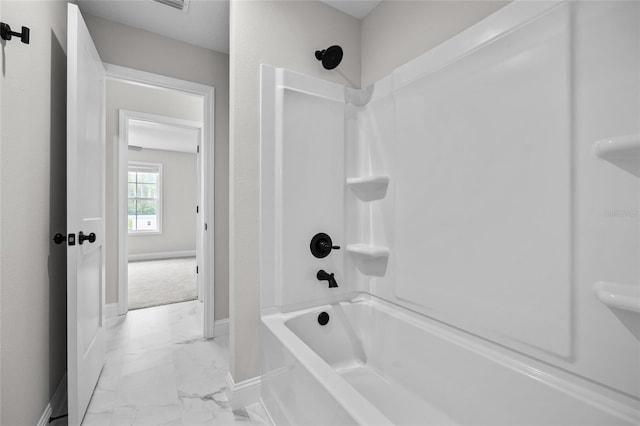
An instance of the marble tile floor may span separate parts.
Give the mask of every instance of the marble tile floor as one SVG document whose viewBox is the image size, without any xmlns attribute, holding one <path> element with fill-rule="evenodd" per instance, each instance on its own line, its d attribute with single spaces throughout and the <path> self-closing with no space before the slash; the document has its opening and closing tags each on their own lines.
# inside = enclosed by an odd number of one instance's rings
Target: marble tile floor
<svg viewBox="0 0 640 426">
<path fill-rule="evenodd" d="M 127 315 L 107 319 L 107 351 L 106 362 L 83 422 L 83 426 L 112 425 L 239 425 L 252 426 L 269 424 L 260 404 L 255 404 L 247 409 L 232 411 L 225 394 L 225 379 L 228 369 L 228 335 L 209 340 L 202 339 L 202 305 L 198 300 L 131 311 Z"/>
</svg>

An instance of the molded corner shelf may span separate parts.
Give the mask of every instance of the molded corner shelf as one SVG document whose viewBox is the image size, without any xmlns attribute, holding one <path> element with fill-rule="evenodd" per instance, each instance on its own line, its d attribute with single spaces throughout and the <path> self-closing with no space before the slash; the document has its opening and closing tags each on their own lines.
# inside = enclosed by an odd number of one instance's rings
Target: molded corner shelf
<svg viewBox="0 0 640 426">
<path fill-rule="evenodd" d="M 348 253 L 352 254 L 355 259 L 355 265 L 363 274 L 373 276 L 385 276 L 389 254 L 389 249 L 386 247 L 359 243 L 361 244 L 349 244 L 346 249 Z"/>
<path fill-rule="evenodd" d="M 357 197 L 364 201 L 369 201 L 378 200 L 384 198 L 386 194 L 389 181 L 389 176 L 370 176 L 368 177 L 363 177 L 347 178 L 346 184 L 350 187 Z"/>
<path fill-rule="evenodd" d="M 636 134 L 619 137 L 603 139 L 595 142 L 593 150 L 596 156 L 621 168 L 636 176 L 640 176 L 640 134 Z"/>
<path fill-rule="evenodd" d="M 602 139 L 594 143 L 594 150 L 597 156 L 605 160 L 616 159 L 640 159 L 640 134 L 638 135 L 629 135 L 621 137 Z"/>
<path fill-rule="evenodd" d="M 389 256 L 389 250 L 387 247 L 371 245 L 367 244 L 348 244 L 347 247 L 347 252 L 351 253 L 371 259 L 381 258 L 385 258 Z"/>
<path fill-rule="evenodd" d="M 640 286 L 628 284 L 624 284 L 611 282 L 599 281 L 594 284 L 593 290 L 598 299 L 603 303 L 611 308 L 615 308 L 640 313 Z"/>
</svg>

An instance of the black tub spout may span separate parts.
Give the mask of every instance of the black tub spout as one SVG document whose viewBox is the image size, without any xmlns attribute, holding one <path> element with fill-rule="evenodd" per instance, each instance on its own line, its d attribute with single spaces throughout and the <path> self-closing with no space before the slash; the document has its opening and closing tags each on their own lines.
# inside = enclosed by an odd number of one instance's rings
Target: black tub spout
<svg viewBox="0 0 640 426">
<path fill-rule="evenodd" d="M 329 288 L 335 288 L 339 287 L 334 277 L 334 273 L 328 273 L 323 270 L 319 270 L 321 271 L 318 271 L 316 276 L 319 281 L 327 280 L 329 283 Z"/>
</svg>

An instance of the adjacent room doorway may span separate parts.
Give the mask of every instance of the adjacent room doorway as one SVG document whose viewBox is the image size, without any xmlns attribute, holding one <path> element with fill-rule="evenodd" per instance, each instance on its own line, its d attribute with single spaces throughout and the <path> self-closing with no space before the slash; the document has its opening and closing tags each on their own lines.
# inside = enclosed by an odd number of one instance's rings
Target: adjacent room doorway
<svg viewBox="0 0 640 426">
<path fill-rule="evenodd" d="M 128 148 L 127 177 L 127 247 L 128 269 L 128 309 L 138 309 L 188 301 L 197 299 L 202 301 L 202 282 L 199 271 L 202 260 L 202 246 L 203 230 L 198 225 L 199 206 L 201 197 L 198 158 L 198 151 L 202 140 L 202 118 L 202 99 L 175 91 L 163 91 L 164 103 L 169 111 L 176 107 L 192 120 L 150 114 L 120 109 L 119 114 L 121 133 L 127 140 Z"/>
</svg>

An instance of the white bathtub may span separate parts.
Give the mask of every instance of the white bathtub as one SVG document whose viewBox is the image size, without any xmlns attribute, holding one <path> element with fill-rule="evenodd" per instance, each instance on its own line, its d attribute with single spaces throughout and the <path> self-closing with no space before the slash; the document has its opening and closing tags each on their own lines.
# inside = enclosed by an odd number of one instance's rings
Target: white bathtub
<svg viewBox="0 0 640 426">
<path fill-rule="evenodd" d="M 357 294 L 337 303 L 292 312 L 263 315 L 262 324 L 261 398 L 276 425 L 380 425 L 384 424 L 417 425 L 473 424 L 496 425 L 619 425 L 640 423 L 638 402 L 563 371 L 487 342 L 366 294 Z M 330 321 L 322 327 L 318 321 L 319 312 L 328 312 Z"/>
</svg>

